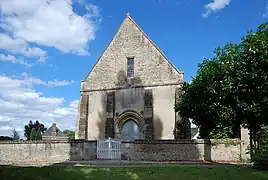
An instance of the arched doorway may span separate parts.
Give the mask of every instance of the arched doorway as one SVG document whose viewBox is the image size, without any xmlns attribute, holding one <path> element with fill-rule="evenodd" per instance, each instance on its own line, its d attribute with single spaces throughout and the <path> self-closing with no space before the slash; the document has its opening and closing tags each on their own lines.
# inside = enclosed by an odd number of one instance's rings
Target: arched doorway
<svg viewBox="0 0 268 180">
<path fill-rule="evenodd" d="M 120 139 L 123 140 L 132 140 L 139 139 L 140 137 L 140 129 L 137 123 L 132 119 L 127 119 L 129 120 L 126 120 L 123 124 L 121 128 Z"/>
</svg>

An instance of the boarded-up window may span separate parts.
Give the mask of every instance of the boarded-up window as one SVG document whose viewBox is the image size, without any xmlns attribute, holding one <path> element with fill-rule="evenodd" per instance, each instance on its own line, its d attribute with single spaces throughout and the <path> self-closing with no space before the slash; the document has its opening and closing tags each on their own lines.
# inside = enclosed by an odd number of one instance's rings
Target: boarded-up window
<svg viewBox="0 0 268 180">
<path fill-rule="evenodd" d="M 127 77 L 133 77 L 134 75 L 134 58 L 127 58 Z"/>
</svg>

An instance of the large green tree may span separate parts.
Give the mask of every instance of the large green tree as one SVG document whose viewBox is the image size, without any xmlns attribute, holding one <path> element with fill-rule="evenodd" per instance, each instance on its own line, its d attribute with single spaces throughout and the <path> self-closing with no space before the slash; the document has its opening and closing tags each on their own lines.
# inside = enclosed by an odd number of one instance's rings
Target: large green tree
<svg viewBox="0 0 268 180">
<path fill-rule="evenodd" d="M 268 24 L 261 24 L 255 32 L 251 31 L 241 39 L 241 42 L 236 44 L 228 43 L 224 47 L 219 47 L 215 50 L 214 57 L 210 59 L 205 59 L 199 66 L 197 74 L 193 79 L 191 83 L 185 83 L 182 89 L 182 93 L 178 102 L 175 106 L 183 117 L 192 118 L 194 123 L 200 127 L 200 133 L 201 137 L 212 137 L 214 132 L 231 137 L 239 137 L 239 128 L 241 124 L 247 124 L 252 130 L 257 129 L 263 124 L 267 124 L 268 90 Z"/>
<path fill-rule="evenodd" d="M 42 124 L 37 121 L 33 123 L 32 121 L 29 121 L 28 125 L 25 125 L 24 130 L 24 135 L 27 139 L 28 140 L 41 140 L 40 138 L 41 136 L 47 128 Z"/>
<path fill-rule="evenodd" d="M 191 118 L 195 124 L 200 127 L 200 134 L 202 138 L 211 138 L 212 135 L 211 132 L 218 132 L 225 133 L 222 135 L 231 137 L 235 135 L 232 130 L 236 127 L 232 124 L 233 110 L 229 106 L 224 103 L 225 92 L 223 86 L 224 73 L 223 66 L 217 60 L 213 59 L 207 59 L 199 65 L 199 69 L 196 77 L 194 77 L 191 83 L 185 83 L 182 89 L 182 93 L 178 102 L 179 102 L 176 106 L 176 110 L 180 111 L 180 115 L 183 117 Z"/>
</svg>

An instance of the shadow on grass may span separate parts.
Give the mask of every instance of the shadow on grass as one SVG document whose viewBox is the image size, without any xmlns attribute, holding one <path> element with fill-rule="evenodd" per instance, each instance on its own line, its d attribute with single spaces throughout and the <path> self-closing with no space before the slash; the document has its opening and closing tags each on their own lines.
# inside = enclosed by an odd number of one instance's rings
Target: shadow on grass
<svg viewBox="0 0 268 180">
<path fill-rule="evenodd" d="M 0 167 L 0 171 L 1 179 L 8 180 L 57 180 L 62 179 L 71 180 L 80 179 L 78 180 L 98 179 L 137 180 L 146 179 L 150 179 L 161 180 L 165 178 L 176 179 L 186 179 L 213 180 L 217 179 L 236 180 L 244 179 L 251 180 L 263 180 L 268 179 L 268 172 L 258 171 L 253 170 L 245 168 L 241 168 L 234 166 L 210 166 L 169 166 L 171 165 L 163 167 L 152 167 L 148 166 L 144 167 L 83 167 L 61 166 L 33 167 Z"/>
<path fill-rule="evenodd" d="M 116 168 L 102 167 L 98 168 L 90 167 L 78 167 L 66 166 L 62 166 L 30 167 L 20 167 L 4 166 L 0 167 L 0 171 L 1 179 L 8 180 L 58 180 L 62 179 L 69 180 L 76 180 L 109 179 L 116 179 L 121 180 L 119 179 L 132 180 L 138 180 L 142 179 L 141 176 L 127 168 Z M 141 173 L 145 175 L 145 172 Z"/>
</svg>

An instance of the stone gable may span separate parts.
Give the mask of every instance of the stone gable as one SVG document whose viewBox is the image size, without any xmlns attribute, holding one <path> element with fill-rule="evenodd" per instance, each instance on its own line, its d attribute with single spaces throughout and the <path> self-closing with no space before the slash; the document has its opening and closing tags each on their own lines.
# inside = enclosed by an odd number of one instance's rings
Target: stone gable
<svg viewBox="0 0 268 180">
<path fill-rule="evenodd" d="M 122 76 L 126 76 L 127 68 L 127 57 L 134 57 L 134 75 L 138 80 L 135 85 L 154 86 L 176 84 L 181 84 L 183 81 L 183 73 L 179 72 L 164 55 L 138 26 L 128 14 L 116 34 L 99 59 L 85 80 L 81 84 L 81 91 L 87 91 L 108 89 L 112 89 L 120 87 L 120 78 L 122 81 Z"/>
</svg>

